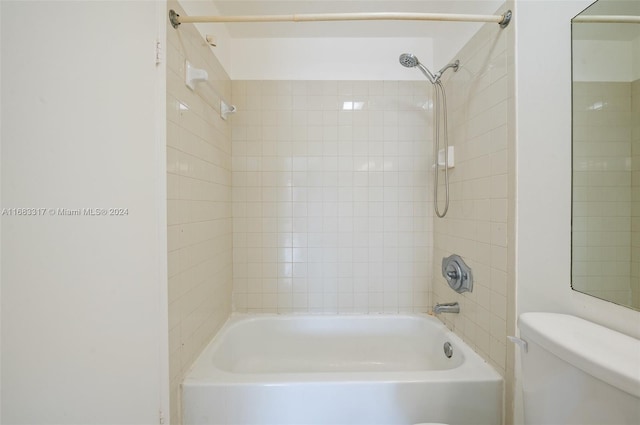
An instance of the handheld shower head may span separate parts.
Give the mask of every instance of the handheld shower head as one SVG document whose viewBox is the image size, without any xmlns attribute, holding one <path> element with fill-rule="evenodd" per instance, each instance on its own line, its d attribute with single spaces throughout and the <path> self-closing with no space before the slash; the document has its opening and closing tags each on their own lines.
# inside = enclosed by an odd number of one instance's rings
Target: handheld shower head
<svg viewBox="0 0 640 425">
<path fill-rule="evenodd" d="M 418 67 L 422 72 L 434 86 L 434 92 L 435 96 L 434 107 L 434 157 L 438 158 L 440 150 L 440 135 L 442 134 L 444 138 L 444 149 L 445 157 L 444 162 L 448 165 L 448 153 L 449 149 L 447 131 L 446 104 L 446 99 L 444 87 L 440 81 L 441 75 L 449 68 L 453 68 L 456 72 L 459 67 L 459 60 L 447 65 L 434 74 L 433 74 L 423 65 L 419 61 L 417 57 L 410 53 L 404 53 L 399 56 L 399 61 L 402 66 L 409 68 Z M 445 208 L 441 214 L 438 203 L 438 179 L 440 166 L 437 163 L 434 167 L 434 207 L 436 215 L 441 218 L 445 216 L 449 207 L 449 181 L 448 166 L 444 167 L 446 193 L 445 202 Z M 444 109 L 444 116 L 441 121 L 441 108 Z"/>
<path fill-rule="evenodd" d="M 421 71 L 429 80 L 434 85 L 437 81 L 440 75 L 433 75 L 425 66 L 421 64 L 416 56 L 410 53 L 404 53 L 400 55 L 399 60 L 400 64 L 405 67 L 410 68 L 414 67 L 418 67 Z"/>
<path fill-rule="evenodd" d="M 400 64 L 405 67 L 409 68 L 417 66 L 419 63 L 417 57 L 412 54 L 408 53 L 404 53 L 400 55 L 399 60 Z"/>
</svg>

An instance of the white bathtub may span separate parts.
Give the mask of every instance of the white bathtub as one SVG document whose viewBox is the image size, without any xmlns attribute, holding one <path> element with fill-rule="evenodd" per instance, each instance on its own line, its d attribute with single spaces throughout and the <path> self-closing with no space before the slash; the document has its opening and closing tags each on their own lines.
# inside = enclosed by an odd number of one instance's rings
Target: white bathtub
<svg viewBox="0 0 640 425">
<path fill-rule="evenodd" d="M 233 315 L 197 360 L 183 384 L 183 421 L 184 425 L 209 424 L 410 424 L 422 422 L 441 422 L 453 425 L 502 424 L 503 378 L 434 317 L 426 316 L 319 316 Z M 442 348 L 447 341 L 453 346 L 453 355 L 448 359 Z"/>
</svg>

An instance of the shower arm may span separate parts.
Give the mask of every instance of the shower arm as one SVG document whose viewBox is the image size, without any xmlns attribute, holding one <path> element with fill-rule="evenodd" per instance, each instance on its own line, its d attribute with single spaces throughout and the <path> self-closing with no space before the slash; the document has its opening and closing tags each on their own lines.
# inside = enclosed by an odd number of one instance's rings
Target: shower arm
<svg viewBox="0 0 640 425">
<path fill-rule="evenodd" d="M 455 73 L 456 72 L 458 71 L 460 61 L 458 60 L 455 61 L 455 62 L 447 64 L 447 65 L 442 68 L 436 73 L 436 77 L 438 78 L 449 68 L 453 68 Z"/>
<path fill-rule="evenodd" d="M 441 75 L 441 72 L 436 73 L 435 75 L 430 72 L 425 66 L 418 62 L 416 66 L 416 67 L 420 69 L 421 71 L 427 78 L 432 84 L 435 84 L 439 79 Z"/>
<path fill-rule="evenodd" d="M 436 84 L 440 79 L 444 72 L 449 68 L 453 68 L 456 73 L 459 67 L 459 59 L 454 62 L 448 64 L 442 68 L 434 74 L 432 73 L 425 67 L 420 63 L 415 66 L 418 67 L 429 80 L 432 84 Z"/>
</svg>

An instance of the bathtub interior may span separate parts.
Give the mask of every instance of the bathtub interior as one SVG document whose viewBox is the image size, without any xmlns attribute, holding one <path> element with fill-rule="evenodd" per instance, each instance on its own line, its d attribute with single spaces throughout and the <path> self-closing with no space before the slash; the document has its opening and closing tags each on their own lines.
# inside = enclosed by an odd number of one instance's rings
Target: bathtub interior
<svg viewBox="0 0 640 425">
<path fill-rule="evenodd" d="M 503 378 L 437 319 L 426 315 L 301 316 L 255 315 L 240 314 L 232 316 L 196 362 L 182 385 L 183 425 L 241 424 L 245 425 L 298 424 L 401 425 L 425 422 L 440 422 L 452 425 L 497 425 L 502 422 Z M 449 359 L 442 348 L 445 342 L 451 342 L 454 353 Z"/>
<path fill-rule="evenodd" d="M 444 353 L 444 345 L 447 341 L 447 333 L 441 328 L 436 328 L 414 317 L 396 317 L 392 320 L 382 317 L 327 317 L 300 316 L 271 320 L 256 318 L 236 322 L 221 332 L 212 350 L 213 366 L 220 370 L 232 373 L 282 373 L 365 372 L 425 370 L 444 370 L 459 367 L 464 361 L 464 354 L 458 350 L 449 359 Z"/>
</svg>

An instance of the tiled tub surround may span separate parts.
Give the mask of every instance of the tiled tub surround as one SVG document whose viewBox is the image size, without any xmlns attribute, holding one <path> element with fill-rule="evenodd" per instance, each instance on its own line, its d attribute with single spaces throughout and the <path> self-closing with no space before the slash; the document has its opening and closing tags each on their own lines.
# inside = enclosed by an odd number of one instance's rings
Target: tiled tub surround
<svg viewBox="0 0 640 425">
<path fill-rule="evenodd" d="M 220 119 L 219 102 L 221 98 L 231 100 L 231 84 L 229 78 L 193 26 L 184 24 L 177 31 L 169 26 L 167 33 L 167 162 L 169 326 L 171 423 L 179 424 L 179 386 L 186 372 L 200 352 L 213 337 L 231 312 L 232 284 L 231 159 L 231 129 L 229 123 Z M 195 91 L 188 89 L 184 82 L 184 66 L 185 58 L 209 73 L 209 82 L 198 84 Z M 168 7 L 182 13 L 180 5 L 170 1 Z"/>
<path fill-rule="evenodd" d="M 500 30 L 491 25 L 485 25 L 453 59 L 461 60 L 459 72 L 447 74 L 445 83 L 449 110 L 450 144 L 455 146 L 456 167 L 450 170 L 450 207 L 446 218 L 434 220 L 433 303 L 459 301 L 461 314 L 440 314 L 440 318 L 507 379 L 507 395 L 512 381 L 508 378 L 507 341 L 509 306 L 514 304 L 508 287 L 513 285 L 513 278 L 510 274 L 509 240 L 513 225 L 510 203 L 515 199 L 510 181 L 516 181 L 513 177 L 513 140 L 510 136 L 509 124 L 513 95 L 513 57 L 509 55 L 510 29 Z M 458 294 L 451 290 L 441 274 L 441 259 L 453 253 L 461 255 L 474 272 L 474 292 Z"/>
<path fill-rule="evenodd" d="M 632 248 L 632 161 L 632 143 L 631 82 L 574 82 L 573 87 L 573 203 L 572 277 L 574 288 L 607 299 L 627 305 L 631 304 Z"/>
<path fill-rule="evenodd" d="M 430 304 L 429 287 L 432 232 L 431 193 L 428 186 L 431 154 L 430 95 L 426 82 L 284 81 L 232 81 L 233 100 L 239 109 L 233 118 L 233 208 L 234 240 L 233 291 L 235 311 L 243 312 L 284 313 L 296 312 L 327 313 L 425 312 Z"/>
</svg>

